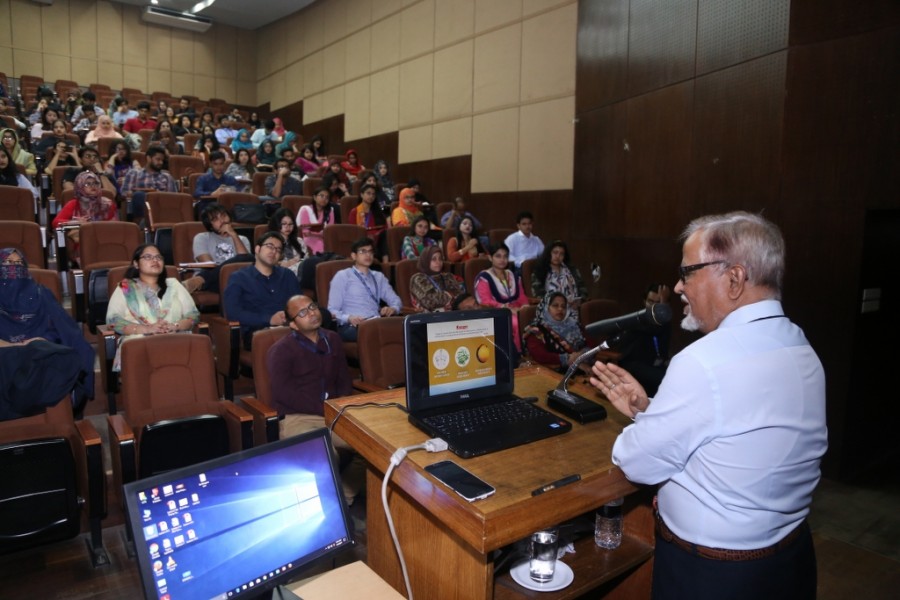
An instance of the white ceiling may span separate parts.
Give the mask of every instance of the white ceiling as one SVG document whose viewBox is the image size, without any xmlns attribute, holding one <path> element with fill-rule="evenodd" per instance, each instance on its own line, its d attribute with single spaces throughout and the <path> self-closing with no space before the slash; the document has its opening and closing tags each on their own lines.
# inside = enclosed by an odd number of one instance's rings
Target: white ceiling
<svg viewBox="0 0 900 600">
<path fill-rule="evenodd" d="M 198 15 L 210 18 L 213 22 L 243 29 L 253 30 L 274 22 L 311 4 L 315 0 L 215 0 L 212 5 L 197 13 Z M 158 0 L 158 7 L 184 12 L 188 12 L 199 0 Z M 141 7 L 151 5 L 150 0 L 112 0 L 114 1 Z"/>
</svg>

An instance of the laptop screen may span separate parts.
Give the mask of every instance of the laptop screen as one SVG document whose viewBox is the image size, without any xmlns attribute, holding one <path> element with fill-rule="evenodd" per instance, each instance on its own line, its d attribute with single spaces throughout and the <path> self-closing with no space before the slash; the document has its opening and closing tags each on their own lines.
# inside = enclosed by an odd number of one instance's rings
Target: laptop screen
<svg viewBox="0 0 900 600">
<path fill-rule="evenodd" d="M 133 534 L 145 597 L 169 600 L 247 598 L 259 596 L 295 577 L 307 564 L 353 546 L 347 511 L 331 450 L 327 428 L 315 431 L 124 485 L 126 508 Z"/>
<path fill-rule="evenodd" d="M 479 399 L 511 394 L 513 390 L 513 359 L 511 331 L 511 312 L 507 309 L 482 309 L 467 311 L 456 311 L 410 315 L 405 320 L 405 339 L 407 391 L 407 406 L 411 414 Z"/>
</svg>

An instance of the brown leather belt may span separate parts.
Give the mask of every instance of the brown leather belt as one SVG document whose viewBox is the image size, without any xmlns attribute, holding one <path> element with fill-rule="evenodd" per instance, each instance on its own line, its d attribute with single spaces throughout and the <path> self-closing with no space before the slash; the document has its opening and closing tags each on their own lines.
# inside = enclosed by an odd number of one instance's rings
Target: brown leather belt
<svg viewBox="0 0 900 600">
<path fill-rule="evenodd" d="M 795 541 L 808 525 L 805 520 L 780 541 L 768 547 L 749 550 L 736 550 L 707 547 L 689 542 L 680 538 L 665 524 L 658 511 L 654 508 L 656 524 L 656 531 L 662 539 L 676 545 L 687 552 L 707 559 L 723 561 L 743 561 L 760 559 L 772 556 Z"/>
</svg>

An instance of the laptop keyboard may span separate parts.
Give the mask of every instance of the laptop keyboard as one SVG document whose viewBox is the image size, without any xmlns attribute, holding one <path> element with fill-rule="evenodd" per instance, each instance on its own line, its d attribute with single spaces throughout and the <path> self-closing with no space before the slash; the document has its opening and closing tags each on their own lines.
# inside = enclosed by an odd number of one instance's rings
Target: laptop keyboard
<svg viewBox="0 0 900 600">
<path fill-rule="evenodd" d="M 548 412 L 520 399 L 511 399 L 507 401 L 474 407 L 437 415 L 423 419 L 425 423 L 443 434 L 455 436 L 464 435 L 496 429 L 500 426 L 515 424 L 531 421 L 543 421 L 547 419 Z"/>
</svg>

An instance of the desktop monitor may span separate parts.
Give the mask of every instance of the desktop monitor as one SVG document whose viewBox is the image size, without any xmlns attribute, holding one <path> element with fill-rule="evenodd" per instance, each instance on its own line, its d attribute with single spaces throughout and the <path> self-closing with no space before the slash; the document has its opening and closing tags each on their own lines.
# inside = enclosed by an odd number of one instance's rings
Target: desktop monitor
<svg viewBox="0 0 900 600">
<path fill-rule="evenodd" d="M 163 600 L 202 599 L 228 600 L 272 596 L 272 590 L 292 579 L 321 558 L 331 557 L 353 546 L 351 526 L 328 430 L 324 428 L 124 485 L 127 515 L 133 535 L 145 598 Z"/>
</svg>

